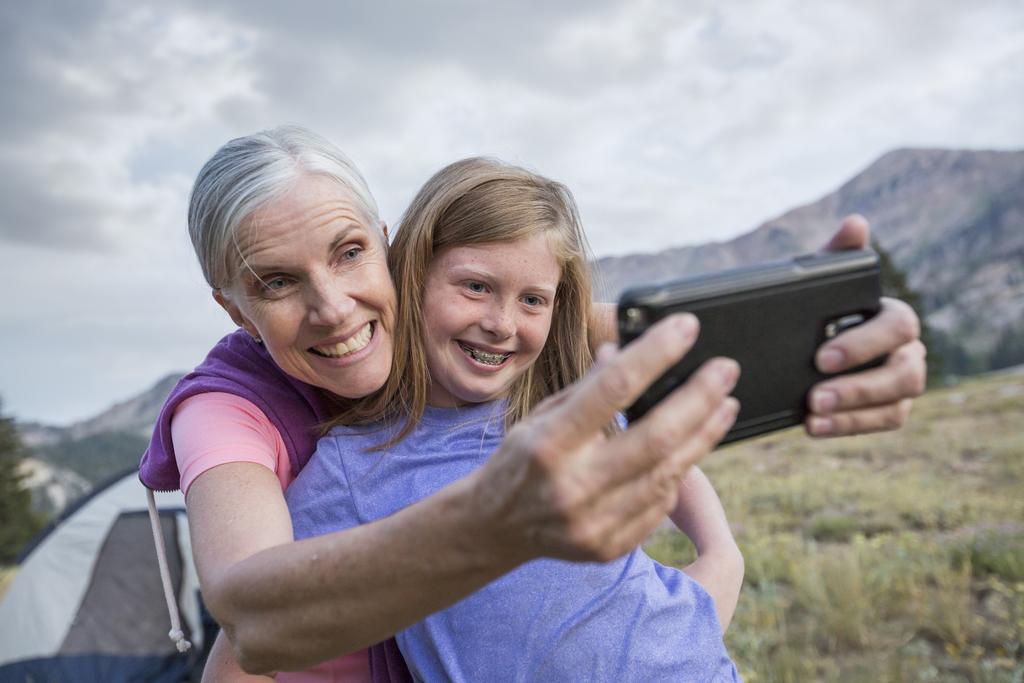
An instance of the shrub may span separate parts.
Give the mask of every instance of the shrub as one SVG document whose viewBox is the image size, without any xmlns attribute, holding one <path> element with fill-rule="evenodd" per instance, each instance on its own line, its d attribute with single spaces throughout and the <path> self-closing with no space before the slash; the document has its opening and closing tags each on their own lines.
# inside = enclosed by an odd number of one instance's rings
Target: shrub
<svg viewBox="0 0 1024 683">
<path fill-rule="evenodd" d="M 1024 536 L 1020 533 L 986 533 L 972 539 L 962 551 L 969 559 L 970 564 L 979 575 L 993 575 L 1011 582 L 1024 581 Z"/>
</svg>

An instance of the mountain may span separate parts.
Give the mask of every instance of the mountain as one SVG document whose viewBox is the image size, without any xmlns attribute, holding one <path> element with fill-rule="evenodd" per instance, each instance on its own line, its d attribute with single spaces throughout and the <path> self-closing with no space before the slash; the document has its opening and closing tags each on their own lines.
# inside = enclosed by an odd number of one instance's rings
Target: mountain
<svg viewBox="0 0 1024 683">
<path fill-rule="evenodd" d="M 32 506 L 35 511 L 47 517 L 51 517 L 60 513 L 69 503 L 91 490 L 93 484 L 70 469 L 59 467 L 35 458 L 26 458 L 19 463 L 18 469 L 25 477 L 24 486 L 32 491 Z"/>
<path fill-rule="evenodd" d="M 770 260 L 817 250 L 825 243 L 844 216 L 859 212 L 870 220 L 873 238 L 889 253 L 897 267 L 906 272 L 909 285 L 922 294 L 925 315 L 930 325 L 972 352 L 988 353 L 1007 335 L 1024 335 L 1024 151 L 985 151 L 922 149 L 903 149 L 887 153 L 835 191 L 813 203 L 793 209 L 730 241 L 669 249 L 656 253 L 604 258 L 598 261 L 598 276 L 605 297 L 612 301 L 629 286 Z"/>
<path fill-rule="evenodd" d="M 62 442 L 75 441 L 110 432 L 121 432 L 135 434 L 148 439 L 161 406 L 182 374 L 178 373 L 165 376 L 144 392 L 134 397 L 118 403 L 92 418 L 78 422 L 66 427 L 59 427 L 34 423 L 18 424 L 19 434 L 23 443 L 30 447 L 51 446 Z"/>
<path fill-rule="evenodd" d="M 146 447 L 161 406 L 180 376 L 176 374 L 165 377 L 143 393 L 113 406 L 95 417 L 62 427 L 31 423 L 18 425 L 19 436 L 31 455 L 20 464 L 27 477 L 27 485 L 32 490 L 33 508 L 44 516 L 56 515 L 70 502 L 91 490 L 93 486 L 137 464 Z"/>
</svg>

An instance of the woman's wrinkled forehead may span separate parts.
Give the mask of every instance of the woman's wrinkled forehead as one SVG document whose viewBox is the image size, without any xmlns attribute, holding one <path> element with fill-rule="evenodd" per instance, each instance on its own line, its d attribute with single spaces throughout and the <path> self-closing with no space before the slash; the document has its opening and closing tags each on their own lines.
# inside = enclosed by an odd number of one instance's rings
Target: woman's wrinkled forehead
<svg viewBox="0 0 1024 683">
<path fill-rule="evenodd" d="M 356 193 L 331 177 L 317 174 L 309 174 L 302 177 L 288 189 L 267 201 L 239 223 L 234 235 L 232 279 L 245 267 L 246 260 L 252 254 L 265 248 L 268 242 L 281 243 L 289 239 L 303 239 L 305 235 L 328 224 L 337 223 L 339 227 L 356 225 L 381 246 L 388 247 L 384 225 Z"/>
</svg>

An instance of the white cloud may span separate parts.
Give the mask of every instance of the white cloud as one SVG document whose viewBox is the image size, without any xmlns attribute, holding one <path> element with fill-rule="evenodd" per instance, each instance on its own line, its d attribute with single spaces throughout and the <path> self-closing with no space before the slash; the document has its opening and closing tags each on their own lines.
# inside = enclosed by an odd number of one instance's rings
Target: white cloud
<svg viewBox="0 0 1024 683">
<path fill-rule="evenodd" d="M 885 151 L 898 146 L 1017 147 L 1024 145 L 1024 9 L 1016 2 L 768 2 L 512 3 L 490 10 L 477 3 L 419 5 L 308 3 L 304 15 L 273 1 L 172 6 L 111 1 L 67 8 L 38 3 L 17 12 L 0 9 L 0 75 L 9 83 L 0 146 L 0 243 L 16 283 L 33 283 L 6 308 L 0 334 L 12 340 L 0 362 L 0 394 L 16 415 L 60 421 L 93 413 L 174 369 L 187 369 L 228 325 L 206 293 L 185 236 L 184 214 L 188 188 L 201 163 L 226 139 L 277 123 L 298 122 L 326 134 L 359 162 L 392 224 L 420 184 L 443 164 L 469 154 L 494 154 L 564 181 L 574 190 L 598 254 L 651 250 L 735 235 L 788 208 L 826 193 Z"/>
</svg>

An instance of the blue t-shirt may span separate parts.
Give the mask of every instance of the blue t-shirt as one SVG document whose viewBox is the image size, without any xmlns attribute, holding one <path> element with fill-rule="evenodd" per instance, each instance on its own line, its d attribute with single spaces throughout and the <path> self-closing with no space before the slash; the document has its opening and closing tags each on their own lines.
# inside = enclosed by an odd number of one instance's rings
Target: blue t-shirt
<svg viewBox="0 0 1024 683">
<path fill-rule="evenodd" d="M 726 651 L 713 602 L 707 591 L 681 571 L 656 563 L 638 548 L 625 556 L 609 563 L 577 563 L 548 559 L 530 561 L 455 604 L 398 633 L 395 638 L 414 677 L 425 681 L 685 681 L 735 681 L 740 679 Z M 338 427 L 320 441 L 313 457 L 285 493 L 298 540 L 378 520 L 426 497 L 477 469 L 498 447 L 503 435 L 503 402 L 494 402 L 455 409 L 428 408 L 420 424 L 401 442 L 386 451 L 366 452 L 367 447 L 384 442 L 397 427 Z"/>
</svg>

